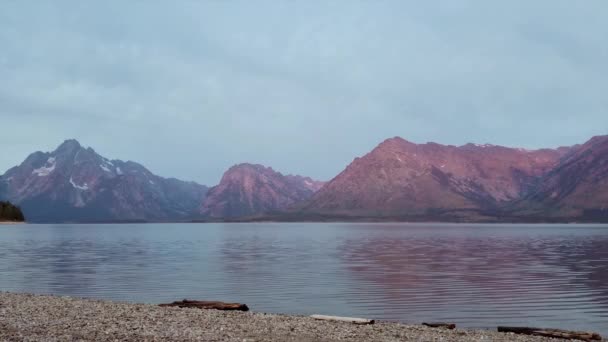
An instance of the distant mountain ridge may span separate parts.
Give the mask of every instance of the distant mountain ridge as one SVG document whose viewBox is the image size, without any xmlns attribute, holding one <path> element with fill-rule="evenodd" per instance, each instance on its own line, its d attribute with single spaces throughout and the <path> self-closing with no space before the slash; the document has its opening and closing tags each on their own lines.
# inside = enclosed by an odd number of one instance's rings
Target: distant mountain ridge
<svg viewBox="0 0 608 342">
<path fill-rule="evenodd" d="M 31 222 L 146 222 L 210 220 L 251 216 L 282 210 L 297 202 L 310 198 L 323 184 L 308 177 L 281 174 L 265 166 L 253 164 L 240 164 L 228 169 L 219 185 L 210 189 L 203 185 L 155 175 L 141 165 L 132 161 L 110 160 L 96 153 L 93 149 L 83 147 L 77 140 L 66 140 L 54 152 L 34 152 L 20 165 L 12 168 L 0 177 L 0 200 L 9 200 L 20 205 Z"/>
<path fill-rule="evenodd" d="M 345 220 L 368 218 L 404 220 L 475 221 L 505 221 L 590 219 L 584 213 L 601 211 L 608 207 L 607 183 L 608 137 L 594 137 L 587 144 L 553 149 L 528 150 L 491 145 L 466 144 L 458 147 L 433 143 L 415 144 L 398 137 L 386 140 L 365 156 L 356 159 L 341 173 L 329 182 L 308 201 L 299 205 L 296 212 L 299 217 L 333 217 Z M 556 192 L 569 194 L 557 203 L 546 199 Z M 572 208 L 571 200 L 581 205 L 569 214 L 563 214 L 564 208 Z"/>
<path fill-rule="evenodd" d="M 294 204 L 308 199 L 323 186 L 323 182 L 316 181 L 308 177 L 288 175 L 283 175 L 269 167 L 253 164 L 240 164 L 232 167 L 224 174 L 218 186 L 211 188 L 203 204 L 200 212 L 203 217 L 214 218 L 233 218 L 251 216 L 270 212 L 285 209 Z"/>
<path fill-rule="evenodd" d="M 515 203 L 515 212 L 521 212 L 530 215 L 541 215 L 553 217 L 581 217 L 593 220 L 608 221 L 608 136 L 596 136 L 584 144 L 578 146 L 562 159 L 557 166 L 544 175 L 543 179 L 534 190 Z"/>
<path fill-rule="evenodd" d="M 530 150 L 492 145 L 469 144 L 456 146 L 433 143 L 416 144 L 398 137 L 387 139 L 367 154 L 355 160 L 329 182 L 320 182 L 304 176 L 284 175 L 266 166 L 246 163 L 236 165 L 227 170 L 218 185 L 211 188 L 200 184 L 156 176 L 140 164 L 106 159 L 90 148 L 84 148 L 76 140 L 67 140 L 51 153 L 36 152 L 27 157 L 23 163 L 7 171 L 0 179 L 0 200 L 8 200 L 22 207 L 29 222 L 193 221 L 240 220 L 356 220 L 494 222 L 608 222 L 608 136 L 598 136 L 581 145 L 551 149 Z"/>
<path fill-rule="evenodd" d="M 502 203 L 518 198 L 529 190 L 542 174 L 554 166 L 563 153 L 556 150 L 528 151 L 497 146 L 468 144 L 460 147 L 440 145 L 435 143 L 415 144 L 397 137 L 385 141 L 368 154 L 357 159 L 313 197 L 304 209 L 315 211 L 341 211 L 348 213 L 366 215 L 387 215 L 420 214 L 430 209 L 452 209 L 494 208 Z"/>
<path fill-rule="evenodd" d="M 88 221 L 95 222 L 118 221 L 147 221 L 182 220 L 190 217 L 206 194 L 208 187 L 195 183 L 163 178 L 155 175 L 139 164 L 130 161 L 110 160 L 97 154 L 93 149 L 83 147 L 75 140 L 66 140 L 54 152 L 34 152 L 20 165 L 10 169 L 0 179 L 1 189 L 0 196 L 20 205 L 23 209 L 29 221 L 38 222 Z"/>
</svg>

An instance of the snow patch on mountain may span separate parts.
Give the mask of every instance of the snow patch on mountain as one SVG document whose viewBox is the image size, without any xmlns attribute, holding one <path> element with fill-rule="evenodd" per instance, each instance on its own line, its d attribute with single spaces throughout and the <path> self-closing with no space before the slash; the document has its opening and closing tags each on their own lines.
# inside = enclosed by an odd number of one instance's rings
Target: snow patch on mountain
<svg viewBox="0 0 608 342">
<path fill-rule="evenodd" d="M 74 188 L 85 191 L 89 190 L 88 184 L 86 183 L 83 184 L 85 185 L 77 185 L 73 180 L 71 176 L 70 178 L 70 183 Z"/>
<path fill-rule="evenodd" d="M 51 174 L 55 169 L 56 165 L 56 159 L 53 157 L 49 157 L 47 161 L 43 167 L 36 169 L 32 171 L 32 174 L 38 175 L 40 177 L 47 176 Z"/>
</svg>

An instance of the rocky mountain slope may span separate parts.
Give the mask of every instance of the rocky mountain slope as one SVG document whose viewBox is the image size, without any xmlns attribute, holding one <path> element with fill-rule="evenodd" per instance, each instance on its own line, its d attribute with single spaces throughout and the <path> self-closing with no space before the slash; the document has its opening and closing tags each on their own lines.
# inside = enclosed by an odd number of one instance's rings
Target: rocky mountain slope
<svg viewBox="0 0 608 342">
<path fill-rule="evenodd" d="M 92 148 L 84 148 L 76 140 L 67 140 L 54 151 L 49 153 L 37 152 L 30 155 L 22 164 L 7 171 L 0 179 L 0 199 L 6 199 L 20 205 L 29 221 L 37 222 L 90 221 L 151 221 L 180 220 L 190 217 L 199 206 L 207 191 L 207 187 L 195 183 L 163 178 L 153 174 L 143 166 L 131 161 L 110 160 L 99 155 Z"/>
<path fill-rule="evenodd" d="M 294 204 L 308 199 L 322 187 L 323 183 L 309 178 L 300 176 L 284 175 L 269 168 L 261 165 L 247 164 L 239 164 L 229 169 L 223 176 L 219 185 L 210 189 L 207 197 L 203 203 L 200 212 L 203 217 L 210 218 L 231 218 L 251 216 L 278 210 L 285 209 Z"/>
<path fill-rule="evenodd" d="M 22 208 L 28 220 L 33 222 L 98 221 L 174 221 L 266 218 L 285 220 L 333 219 L 343 220 L 373 219 L 392 220 L 481 221 L 608 221 L 608 136 L 597 136 L 582 145 L 552 149 L 529 150 L 490 145 L 469 144 L 461 146 L 442 145 L 436 143 L 416 144 L 397 137 L 385 141 L 363 157 L 357 158 L 330 182 L 324 183 L 300 176 L 284 175 L 261 165 L 239 164 L 226 171 L 218 185 L 210 189 L 196 183 L 158 177 L 137 163 L 106 159 L 90 148 L 84 148 L 75 140 L 66 141 L 54 151 L 33 153 L 21 164 L 0 177 L 0 200 L 9 200 Z"/>
<path fill-rule="evenodd" d="M 564 217 L 581 218 L 585 220 L 601 220 L 608 221 L 608 136 L 597 136 L 577 148 L 562 160 L 559 165 L 546 174 L 539 183 L 537 188 L 520 201 L 515 203 L 515 214 L 531 216 Z"/>
<path fill-rule="evenodd" d="M 460 212 L 491 213 L 499 211 L 501 207 L 532 192 L 542 177 L 557 166 L 562 158 L 571 152 L 572 148 L 544 149 L 531 151 L 492 145 L 479 145 L 449 146 L 433 143 L 415 144 L 397 137 L 385 141 L 365 156 L 356 159 L 341 173 L 327 184 L 306 203 L 299 207 L 301 212 L 312 214 L 324 214 L 348 217 L 420 217 L 440 219 L 447 214 L 458 216 Z"/>
</svg>

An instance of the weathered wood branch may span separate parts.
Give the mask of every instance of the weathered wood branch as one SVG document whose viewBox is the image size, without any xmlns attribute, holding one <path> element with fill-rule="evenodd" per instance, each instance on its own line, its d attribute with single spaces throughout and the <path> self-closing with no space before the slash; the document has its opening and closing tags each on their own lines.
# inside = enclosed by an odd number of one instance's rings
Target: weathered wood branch
<svg viewBox="0 0 608 342">
<path fill-rule="evenodd" d="M 451 323 L 447 323 L 440 322 L 436 323 L 423 323 L 421 324 L 428 327 L 437 328 L 442 328 L 449 329 L 451 330 L 456 328 L 456 324 Z"/>
<path fill-rule="evenodd" d="M 375 320 L 360 318 L 342 317 L 336 316 L 316 315 L 312 315 L 311 317 L 317 320 L 334 321 L 345 322 L 362 325 L 374 324 Z"/>
<path fill-rule="evenodd" d="M 200 301 L 188 300 L 184 299 L 183 301 L 178 301 L 168 304 L 161 304 L 158 306 L 165 307 L 193 308 L 206 309 L 211 309 L 227 311 L 249 311 L 249 307 L 245 304 L 235 303 L 228 303 L 216 301 Z"/>
<path fill-rule="evenodd" d="M 585 341 L 600 341 L 603 339 L 599 334 L 592 332 L 570 331 L 558 329 L 549 329 L 526 327 L 500 327 L 499 325 L 498 330 L 500 332 L 509 332 L 519 334 L 531 335 L 538 336 L 558 338 L 567 339 L 573 339 Z"/>
</svg>

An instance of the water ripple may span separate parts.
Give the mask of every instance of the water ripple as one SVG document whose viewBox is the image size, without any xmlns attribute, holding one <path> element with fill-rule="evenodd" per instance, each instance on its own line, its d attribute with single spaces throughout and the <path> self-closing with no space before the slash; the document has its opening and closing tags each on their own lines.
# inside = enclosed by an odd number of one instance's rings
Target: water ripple
<svg viewBox="0 0 608 342">
<path fill-rule="evenodd" d="M 599 225 L 490 225 L 389 224 L 160 224 L 155 225 L 36 225 L 3 227 L 0 231 L 0 290 L 57 294 L 127 301 L 156 303 L 185 298 L 195 298 L 244 302 L 259 311 L 305 314 L 319 313 L 369 317 L 395 321 L 420 322 L 425 320 L 452 321 L 462 326 L 484 328 L 499 325 L 534 325 L 599 331 L 608 335 L 608 227 Z"/>
</svg>

